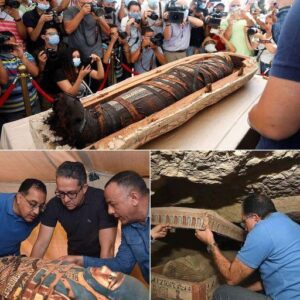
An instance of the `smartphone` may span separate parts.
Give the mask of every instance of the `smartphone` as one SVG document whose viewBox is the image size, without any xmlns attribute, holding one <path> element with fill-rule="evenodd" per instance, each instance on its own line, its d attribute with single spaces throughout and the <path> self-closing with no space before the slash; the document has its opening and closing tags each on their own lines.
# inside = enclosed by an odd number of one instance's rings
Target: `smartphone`
<svg viewBox="0 0 300 300">
<path fill-rule="evenodd" d="M 220 34 L 220 30 L 216 28 L 211 28 L 210 33 L 218 35 Z"/>
</svg>

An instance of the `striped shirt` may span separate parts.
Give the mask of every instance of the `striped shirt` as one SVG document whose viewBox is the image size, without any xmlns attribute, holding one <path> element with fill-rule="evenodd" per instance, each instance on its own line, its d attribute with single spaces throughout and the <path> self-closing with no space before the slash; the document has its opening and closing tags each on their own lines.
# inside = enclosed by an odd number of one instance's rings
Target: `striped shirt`
<svg viewBox="0 0 300 300">
<path fill-rule="evenodd" d="M 17 79 L 16 86 L 5 103 L 0 109 L 0 114 L 20 112 L 25 110 L 22 91 L 19 79 L 18 81 Z M 22 63 L 20 59 L 16 57 L 11 54 L 0 54 L 0 58 L 4 66 L 7 71 L 9 78 L 8 84 L 2 86 L 2 93 L 4 93 L 16 77 L 18 73 L 16 68 Z M 35 103 L 35 101 L 38 101 L 37 91 L 33 86 L 31 80 L 27 79 L 27 86 L 30 100 L 32 107 Z M 24 52 L 24 54 L 28 60 L 34 62 L 33 56 L 27 52 Z"/>
</svg>

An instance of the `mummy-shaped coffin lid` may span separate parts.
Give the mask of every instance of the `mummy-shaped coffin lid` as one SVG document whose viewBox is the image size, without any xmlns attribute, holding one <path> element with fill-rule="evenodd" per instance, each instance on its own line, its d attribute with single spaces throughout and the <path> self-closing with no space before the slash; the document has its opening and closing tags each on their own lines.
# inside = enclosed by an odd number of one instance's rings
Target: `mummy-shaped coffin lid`
<svg viewBox="0 0 300 300">
<path fill-rule="evenodd" d="M 176 228 L 197 229 L 204 230 L 208 226 L 212 231 L 217 233 L 228 237 L 238 241 L 244 241 L 244 231 L 239 227 L 228 221 L 222 217 L 217 213 L 211 210 L 190 208 L 182 207 L 155 207 L 151 209 L 151 219 L 152 225 L 164 224 L 168 224 L 172 227 Z"/>
</svg>

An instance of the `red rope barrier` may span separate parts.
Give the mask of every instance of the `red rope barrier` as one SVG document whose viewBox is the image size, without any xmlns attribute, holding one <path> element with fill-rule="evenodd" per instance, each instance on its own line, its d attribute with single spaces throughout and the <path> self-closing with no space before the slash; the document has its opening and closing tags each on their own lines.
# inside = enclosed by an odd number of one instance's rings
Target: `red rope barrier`
<svg viewBox="0 0 300 300">
<path fill-rule="evenodd" d="M 33 85 L 40 94 L 44 97 L 47 102 L 52 103 L 54 102 L 54 98 L 48 95 L 38 84 L 34 79 L 32 79 L 32 83 Z"/>
<path fill-rule="evenodd" d="M 98 89 L 98 91 L 101 91 L 104 87 L 107 81 L 110 68 L 110 63 L 109 65 L 108 63 L 107 68 L 105 72 L 103 80 L 101 84 Z"/>
<path fill-rule="evenodd" d="M 16 83 L 16 79 L 8 88 L 4 93 L 1 97 L 0 95 L 0 107 L 2 107 L 5 103 L 9 97 L 11 93 L 16 86 L 15 81 Z"/>
<path fill-rule="evenodd" d="M 124 69 L 128 72 L 135 75 L 139 75 L 140 74 L 134 71 L 132 71 L 132 69 L 128 66 L 126 64 L 122 63 L 121 65 L 123 68 Z"/>
</svg>

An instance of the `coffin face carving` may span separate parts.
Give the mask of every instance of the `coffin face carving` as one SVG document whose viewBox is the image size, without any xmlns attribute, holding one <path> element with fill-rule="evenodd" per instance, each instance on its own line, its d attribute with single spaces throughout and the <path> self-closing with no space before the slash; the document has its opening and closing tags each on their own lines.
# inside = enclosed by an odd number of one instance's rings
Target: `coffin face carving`
<svg viewBox="0 0 300 300">
<path fill-rule="evenodd" d="M 193 93 L 206 87 L 207 91 L 211 90 L 211 83 L 215 82 L 233 73 L 234 65 L 230 56 L 224 54 L 221 56 L 215 56 L 207 59 L 196 60 L 189 63 L 176 66 L 163 73 L 158 75 L 115 97 L 102 102 L 89 109 L 84 109 L 80 102 L 75 100 L 71 96 L 63 95 L 57 100 L 52 113 L 45 122 L 49 125 L 51 130 L 61 139 L 58 143 L 61 145 L 67 144 L 73 147 L 82 148 L 126 127 L 170 106 L 180 100 Z"/>
<path fill-rule="evenodd" d="M 78 299 L 92 300 L 119 299 L 139 299 L 144 300 L 148 299 L 148 291 L 139 281 L 129 276 L 119 273 L 113 272 L 106 267 L 96 268 L 84 268 L 64 262 L 58 261 L 52 261 L 48 262 L 33 258 L 9 256 L 0 258 L 0 299 L 24 299 L 28 300 L 35 299 L 55 299 L 59 300 Z"/>
</svg>

